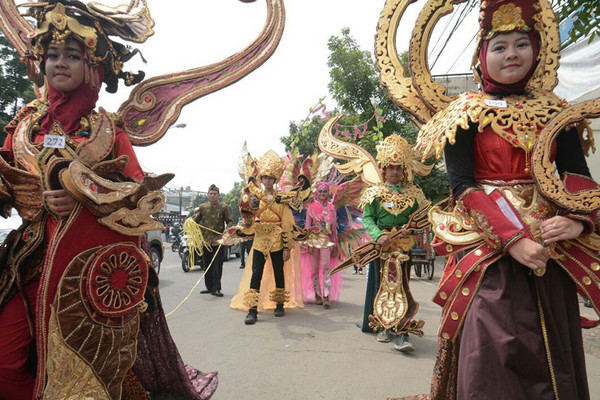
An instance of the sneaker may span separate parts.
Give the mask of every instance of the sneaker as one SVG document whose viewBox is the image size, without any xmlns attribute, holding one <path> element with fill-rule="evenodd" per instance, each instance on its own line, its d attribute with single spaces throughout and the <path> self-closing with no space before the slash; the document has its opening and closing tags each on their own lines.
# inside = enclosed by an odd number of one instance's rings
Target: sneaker
<svg viewBox="0 0 600 400">
<path fill-rule="evenodd" d="M 285 312 L 283 304 L 277 304 L 277 305 L 274 311 L 274 316 L 277 317 L 283 317 L 285 314 Z"/>
<path fill-rule="evenodd" d="M 399 351 L 404 352 L 413 352 L 415 349 L 411 342 L 409 341 L 409 337 L 407 333 L 397 336 L 394 342 L 394 348 Z"/>
<path fill-rule="evenodd" d="M 247 325 L 251 325 L 256 323 L 257 319 L 257 309 L 253 308 L 251 308 L 245 318 L 244 323 Z"/>
<path fill-rule="evenodd" d="M 359 269 L 359 274 L 362 275 L 363 275 L 363 269 L 361 269 L 363 268 Z"/>
<path fill-rule="evenodd" d="M 376 340 L 379 342 L 386 343 L 387 343 L 391 341 L 391 335 L 389 331 L 388 330 L 384 330 L 378 333 Z"/>
<path fill-rule="evenodd" d="M 323 305 L 323 300 L 321 296 L 317 294 L 315 294 L 315 304 L 318 305 Z"/>
<path fill-rule="evenodd" d="M 352 274 L 355 275 L 357 274 L 357 272 L 355 269 Z"/>
</svg>

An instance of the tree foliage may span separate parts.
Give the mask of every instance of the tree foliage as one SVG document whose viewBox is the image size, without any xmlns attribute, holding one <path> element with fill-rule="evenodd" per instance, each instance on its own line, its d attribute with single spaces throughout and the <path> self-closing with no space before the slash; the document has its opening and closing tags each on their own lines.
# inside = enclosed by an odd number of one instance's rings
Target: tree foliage
<svg viewBox="0 0 600 400">
<path fill-rule="evenodd" d="M 15 115 L 18 110 L 25 104 L 33 100 L 35 96 L 31 82 L 27 78 L 25 65 L 21 62 L 19 54 L 10 44 L 4 35 L 0 34 L 0 126 L 3 128 Z M 6 135 L 3 129 L 0 132 L 0 146 L 4 141 Z"/>
<path fill-rule="evenodd" d="M 231 191 L 224 196 L 221 197 L 221 201 L 227 204 L 229 207 L 234 224 L 236 224 L 241 217 L 239 209 L 239 204 L 241 196 L 241 191 L 245 186 L 245 182 L 239 181 L 234 183 L 234 186 Z"/>
<path fill-rule="evenodd" d="M 589 43 L 593 40 L 595 36 L 600 36 L 599 28 L 600 24 L 600 1 L 596 0 L 553 0 L 553 5 L 557 11 L 557 18 L 562 22 L 571 16 L 573 26 L 569 34 L 572 42 L 574 42 L 589 35 Z"/>
<path fill-rule="evenodd" d="M 352 136 L 356 125 L 362 133 L 365 122 L 367 124 L 365 135 L 355 142 L 375 156 L 377 143 L 384 138 L 393 133 L 401 135 L 410 143 L 415 143 L 418 130 L 405 113 L 391 101 L 385 89 L 379 82 L 379 75 L 371 52 L 361 50 L 348 29 L 343 28 L 340 36 L 332 36 L 328 42 L 329 55 L 328 64 L 330 71 L 329 93 L 336 102 L 339 109 L 326 111 L 332 116 L 342 112 L 346 116 L 340 121 L 342 130 L 347 130 Z M 291 122 L 288 136 L 280 139 L 286 146 L 286 150 L 296 149 L 299 153 L 307 155 L 317 148 L 317 137 L 324 123 L 317 122 L 324 116 L 316 114 L 303 123 Z M 417 179 L 417 183 L 422 187 L 427 197 L 435 200 L 447 196 L 447 178 L 444 169 L 436 167 L 428 177 Z M 386 122 L 374 117 L 377 112 Z"/>
</svg>

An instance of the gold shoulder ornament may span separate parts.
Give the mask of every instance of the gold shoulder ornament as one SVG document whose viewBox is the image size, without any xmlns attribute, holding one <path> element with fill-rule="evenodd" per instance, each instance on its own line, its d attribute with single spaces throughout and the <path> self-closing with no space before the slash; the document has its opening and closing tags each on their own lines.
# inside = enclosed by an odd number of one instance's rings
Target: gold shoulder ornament
<svg viewBox="0 0 600 400">
<path fill-rule="evenodd" d="M 548 123 L 552 117 L 565 108 L 568 104 L 553 93 L 542 90 L 532 90 L 527 96 L 519 95 L 511 95 L 498 100 L 495 96 L 482 92 L 471 92 L 463 93 L 454 100 L 443 110 L 439 112 L 421 128 L 415 149 L 423 154 L 423 159 L 433 156 L 440 157 L 447 142 L 454 143 L 456 132 L 459 127 L 466 130 L 472 124 L 476 124 L 480 132 L 488 126 L 498 135 L 515 147 L 521 148 L 527 152 L 532 151 L 536 136 L 536 133 Z"/>
<path fill-rule="evenodd" d="M 383 184 L 367 188 L 361 198 L 360 207 L 363 207 L 377 200 L 386 211 L 395 216 L 399 215 L 409 207 L 413 207 L 415 203 L 422 205 L 428 202 L 423 192 L 416 184 L 408 183 L 399 191 L 394 191 Z"/>
</svg>

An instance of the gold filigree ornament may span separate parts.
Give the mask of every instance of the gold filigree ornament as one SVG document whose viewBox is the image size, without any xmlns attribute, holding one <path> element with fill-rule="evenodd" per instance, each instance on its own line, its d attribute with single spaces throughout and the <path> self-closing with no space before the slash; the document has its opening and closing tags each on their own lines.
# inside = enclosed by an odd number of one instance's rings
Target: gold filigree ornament
<svg viewBox="0 0 600 400">
<path fill-rule="evenodd" d="M 105 217 L 99 219 L 99 222 L 113 230 L 126 235 L 133 236 L 139 236 L 148 231 L 162 229 L 163 225 L 158 221 L 150 216 L 159 212 L 164 205 L 165 195 L 157 191 L 153 191 L 143 197 L 139 200 L 135 209 L 122 208 Z"/>
<path fill-rule="evenodd" d="M 600 99 L 596 98 L 567 108 L 555 116 L 545 127 L 540 134 L 540 138 L 532 154 L 532 169 L 534 177 L 541 193 L 560 207 L 573 212 L 589 213 L 600 209 L 600 189 L 583 190 L 572 194 L 566 189 L 556 173 L 556 168 L 550 158 L 552 145 L 559 133 L 566 128 L 587 118 L 600 118 Z"/>
<path fill-rule="evenodd" d="M 336 164 L 336 169 L 343 174 L 355 174 L 360 175 L 363 181 L 371 185 L 376 185 L 383 182 L 383 176 L 372 156 L 358 145 L 340 140 L 334 137 L 331 130 L 343 115 L 337 115 L 329 120 L 323 127 L 318 137 L 318 144 L 321 151 L 335 158 L 346 160 L 348 162 L 342 165 Z"/>
<path fill-rule="evenodd" d="M 257 306 L 259 301 L 260 295 L 260 293 L 255 289 L 250 289 L 244 293 L 244 298 L 243 302 L 248 308 L 252 308 Z"/>
<path fill-rule="evenodd" d="M 383 174 L 374 158 L 363 148 L 355 144 L 341 140 L 333 136 L 332 129 L 343 115 L 337 115 L 329 120 L 323 127 L 318 138 L 318 145 L 322 152 L 335 158 L 348 161 L 344 164 L 335 164 L 336 169 L 341 173 L 347 175 L 354 174 L 359 175 L 364 182 L 370 185 L 378 185 L 384 182 Z M 390 135 L 377 146 L 382 152 L 381 159 L 378 154 L 378 159 L 383 166 L 394 164 L 403 165 L 407 183 L 411 182 L 415 174 L 425 176 L 429 174 L 433 166 L 426 166 L 421 163 L 418 156 L 409 146 L 402 143 L 404 139 L 397 135 Z M 406 152 L 401 154 L 402 150 Z"/>
<path fill-rule="evenodd" d="M 494 132 L 515 147 L 523 149 L 526 153 L 530 153 L 533 149 L 537 134 L 551 119 L 555 115 L 565 107 L 567 103 L 551 92 L 540 90 L 532 90 L 528 96 L 513 95 L 502 98 L 506 103 L 506 107 L 501 107 L 490 105 L 485 101 L 497 99 L 493 96 L 482 92 L 470 92 L 462 94 L 448 105 L 445 109 L 438 113 L 426 124 L 420 130 L 415 149 L 422 153 L 423 159 L 433 156 L 440 157 L 447 142 L 454 143 L 458 128 L 469 129 L 470 124 L 476 124 L 480 132 L 490 125 Z"/>
<path fill-rule="evenodd" d="M 410 75 L 404 70 L 396 48 L 396 39 L 398 28 L 408 7 L 416 1 L 412 0 L 387 0 L 381 13 L 377 29 L 375 49 L 376 65 L 380 72 L 380 79 L 394 103 L 412 116 L 414 122 L 419 126 L 426 123 L 438 112 L 446 108 L 453 99 L 447 95 L 447 88 L 433 80 L 428 62 L 429 44 L 433 30 L 441 18 L 453 12 L 456 5 L 466 2 L 468 0 L 430 0 L 422 7 L 412 32 L 408 56 Z M 557 85 L 558 56 L 560 48 L 558 25 L 548 0 L 540 0 L 537 25 L 540 36 L 540 45 L 539 64 L 528 84 L 529 88 L 551 90 Z"/>
<path fill-rule="evenodd" d="M 464 218 L 461 214 L 453 212 L 448 212 L 443 210 L 438 206 L 433 206 L 429 212 L 429 220 L 435 235 L 446 243 L 453 245 L 476 245 L 482 240 L 482 236 L 473 226 L 469 220 Z"/>
<path fill-rule="evenodd" d="M 104 179 L 82 163 L 77 161 L 72 161 L 67 169 L 63 170 L 60 175 L 64 187 L 73 195 L 81 200 L 85 200 L 83 196 L 93 201 L 96 204 L 111 204 L 122 200 L 139 191 L 140 184 L 133 182 L 116 182 Z"/>
<path fill-rule="evenodd" d="M 360 206 L 363 207 L 377 199 L 386 211 L 395 216 L 400 214 L 408 208 L 413 207 L 415 203 L 422 204 L 424 205 L 427 201 L 424 194 L 420 188 L 413 184 L 406 184 L 401 191 L 395 191 L 382 184 L 370 187 L 364 192 L 360 202 Z"/>
<path fill-rule="evenodd" d="M 282 158 L 273 150 L 269 150 L 261 157 L 257 160 L 258 176 L 259 181 L 262 176 L 269 176 L 275 178 L 276 181 L 280 179 L 284 169 L 284 162 Z"/>
<path fill-rule="evenodd" d="M 517 6 L 513 3 L 509 3 L 501 6 L 497 10 L 493 12 L 492 21 L 492 30 L 486 35 L 486 39 L 490 39 L 496 34 L 500 32 L 509 32 L 515 30 L 527 32 L 532 29 L 524 22 L 522 15 L 522 8 Z"/>
</svg>

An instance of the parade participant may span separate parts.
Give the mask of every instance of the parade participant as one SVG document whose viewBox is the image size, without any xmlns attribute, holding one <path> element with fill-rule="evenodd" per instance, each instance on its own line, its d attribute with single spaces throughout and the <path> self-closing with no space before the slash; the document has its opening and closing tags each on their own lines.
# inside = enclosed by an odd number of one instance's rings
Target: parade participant
<svg viewBox="0 0 600 400">
<path fill-rule="evenodd" d="M 447 266 L 433 301 L 443 307 L 436 365 L 431 395 L 410 397 L 404 399 L 589 399 L 577 291 L 590 298 L 598 311 L 600 294 L 591 282 L 598 282 L 598 248 L 588 238 L 595 235 L 596 213 L 574 213 L 557 207 L 551 192 L 558 192 L 558 185 L 548 192 L 548 178 L 532 165 L 535 145 L 544 142 L 549 132 L 543 129 L 554 116 L 569 111 L 566 103 L 544 87 L 555 75 L 558 47 L 551 44 L 559 32 L 544 25 L 555 20 L 551 10 L 536 0 L 487 0 L 481 4 L 479 41 L 476 54 L 474 70 L 481 82 L 483 91 L 465 93 L 450 103 L 423 126 L 419 134 L 418 146 L 429 157 L 431 149 L 443 150 L 452 189 L 458 203 L 452 213 L 433 208 L 429 216 L 435 233 L 434 248 L 442 255 L 451 255 L 463 250 L 464 256 Z M 590 177 L 582 145 L 589 145 L 571 124 L 559 133 L 550 154 L 552 177 L 557 170 L 568 193 L 576 193 L 597 187 Z"/>
<path fill-rule="evenodd" d="M 369 268 L 363 322 L 360 328 L 365 332 L 379 332 L 376 339 L 381 342 L 390 342 L 395 334 L 394 349 L 405 352 L 415 351 L 409 340 L 409 332 L 422 335 L 423 320 L 412 320 L 418 311 L 418 304 L 412 296 L 408 281 L 408 253 L 415 243 L 412 234 L 412 221 L 416 218 L 423 219 L 429 204 L 420 188 L 413 182 L 414 174 L 427 175 L 433 167 L 420 164 L 405 139 L 395 134 L 387 137 L 377 145 L 377 163 L 367 151 L 354 144 L 342 141 L 332 136 L 330 129 L 341 117 L 335 117 L 324 126 L 319 136 L 319 146 L 322 151 L 334 157 L 345 159 L 349 163 L 336 167 L 342 173 L 359 173 L 364 181 L 372 186 L 365 191 L 361 199 L 363 210 L 363 223 L 373 241 L 354 250 L 352 262 L 344 262 L 343 265 L 361 264 L 372 258 L 377 257 Z M 355 166 L 360 162 L 362 165 L 360 169 Z"/>
<path fill-rule="evenodd" d="M 406 141 L 400 136 L 390 134 L 377 148 L 377 161 L 383 173 L 385 184 L 372 187 L 365 192 L 361 203 L 364 208 L 363 215 L 363 222 L 372 239 L 383 246 L 387 255 L 373 262 L 369 269 L 362 331 L 371 333 L 373 325 L 370 321 L 375 308 L 381 307 L 381 303 L 392 297 L 388 295 L 382 296 L 378 292 L 381 288 L 385 290 L 389 285 L 388 281 L 394 280 L 402 285 L 405 292 L 409 317 L 415 316 L 418 304 L 411 295 L 408 280 L 410 272 L 407 253 L 414 243 L 410 231 L 405 226 L 414 212 L 427 203 L 424 194 L 418 186 L 412 183 L 412 173 L 405 172 L 410 168 L 411 150 Z M 386 322 L 377 336 L 379 342 L 390 342 L 395 334 L 394 347 L 398 351 L 409 352 L 414 351 L 414 345 L 410 342 L 407 328 L 410 320 L 399 308 Z M 399 262 L 398 271 L 393 271 L 392 260 Z M 398 251 L 405 253 L 403 257 L 393 258 Z M 395 239 L 390 239 L 391 234 L 397 234 Z M 407 243 L 401 243 L 407 239 Z"/>
<path fill-rule="evenodd" d="M 123 71 L 122 66 L 137 52 L 109 38 L 108 33 L 127 41 L 144 42 L 152 33 L 153 22 L 144 2 L 136 1 L 127 10 L 95 4 L 87 6 L 78 1 L 52 1 L 27 4 L 37 23 L 37 29 L 12 38 L 27 37 L 25 58 L 30 76 L 40 86 L 47 80 L 46 95 L 25 106 L 6 128 L 8 134 L 0 160 L 0 208 L 4 214 L 14 206 L 23 219 L 23 226 L 10 234 L 0 249 L 0 398 L 13 400 L 67 397 L 148 399 L 148 392 L 159 392 L 192 399 L 209 399 L 217 387 L 216 373 L 206 374 L 184 365 L 168 330 L 158 293 L 158 279 L 148 257 L 141 248 L 143 232 L 163 227 L 150 216 L 162 208 L 164 197 L 158 190 L 172 178 L 171 174 L 154 177 L 144 176 L 120 119 L 102 110 L 94 111 L 101 84 L 110 92 L 116 91 L 120 78 L 129 85 L 139 82 L 144 75 Z M 14 21 L 19 13 L 13 13 L 8 20 Z M 23 18 L 18 27 L 29 26 Z M 137 15 L 126 14 L 135 8 Z"/>
<path fill-rule="evenodd" d="M 305 210 L 304 228 L 318 227 L 326 237 L 326 246 L 313 243 L 308 245 L 308 251 L 302 254 L 303 290 L 304 301 L 312 301 L 329 309 L 331 301 L 336 301 L 340 296 L 343 286 L 342 274 L 331 275 L 331 269 L 339 263 L 340 257 L 346 258 L 350 257 L 352 249 L 365 242 L 367 235 L 363 226 L 357 219 L 359 214 L 358 206 L 364 187 L 359 177 L 342 183 L 335 179 L 336 173 L 326 170 L 329 177 L 327 181 L 321 181 L 315 185 L 313 200 Z M 332 169 L 334 163 L 330 160 Z M 318 170 L 325 169 L 318 166 Z"/>
<path fill-rule="evenodd" d="M 242 232 L 254 238 L 253 247 L 249 258 L 252 262 L 248 263 L 237 294 L 231 301 L 231 308 L 247 309 L 248 313 L 244 321 L 246 325 L 256 324 L 258 309 L 273 308 L 275 317 L 283 317 L 285 313 L 284 305 L 288 307 L 303 307 L 301 288 L 300 262 L 297 248 L 292 252 L 296 244 L 294 236 L 294 219 L 289 203 L 282 200 L 282 193 L 276 187 L 276 183 L 283 173 L 283 160 L 271 149 L 258 160 L 250 162 L 255 170 L 247 188 L 251 192 L 243 192 L 241 202 L 252 202 L 253 215 L 248 215 L 242 208 L 243 227 Z M 270 295 L 268 299 L 264 298 L 265 292 Z M 258 181 L 262 187 L 258 187 Z"/>
<path fill-rule="evenodd" d="M 206 289 L 199 292 L 202 294 L 210 293 L 215 296 L 222 297 L 221 286 L 221 279 L 223 267 L 223 255 L 224 249 L 220 248 L 218 242 L 225 227 L 233 226 L 233 222 L 228 205 L 223 203 L 219 203 L 219 188 L 213 184 L 209 186 L 208 194 L 209 202 L 200 205 L 196 213 L 193 217 L 193 220 L 200 225 L 203 238 L 206 243 L 203 247 L 202 255 L 205 266 L 210 266 L 205 275 L 205 281 Z M 215 254 L 215 249 L 219 251 Z"/>
<path fill-rule="evenodd" d="M 329 201 L 329 184 L 325 182 L 320 182 L 317 185 L 314 201 L 308 206 L 306 214 L 305 228 L 316 226 L 326 235 L 331 245 L 324 248 L 308 247 L 308 251 L 310 259 L 310 268 L 303 267 L 303 275 L 309 275 L 311 285 L 309 290 L 304 290 L 304 298 L 306 299 L 312 291 L 314 295 L 314 300 L 317 305 L 323 305 L 325 309 L 330 308 L 330 289 L 333 285 L 330 273 L 332 258 L 337 259 L 337 250 L 334 254 L 334 248 L 336 248 L 338 243 L 337 232 L 337 222 L 336 211 L 333 203 Z M 336 295 L 332 295 L 331 300 L 337 299 L 341 285 L 341 274 L 337 274 L 333 290 Z M 338 264 L 335 260 L 333 264 Z"/>
</svg>

